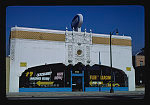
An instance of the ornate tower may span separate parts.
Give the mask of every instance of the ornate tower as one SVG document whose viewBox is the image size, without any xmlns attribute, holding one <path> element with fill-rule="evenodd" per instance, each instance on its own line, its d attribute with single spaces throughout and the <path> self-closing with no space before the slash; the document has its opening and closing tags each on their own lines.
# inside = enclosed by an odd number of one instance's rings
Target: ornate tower
<svg viewBox="0 0 150 105">
<path fill-rule="evenodd" d="M 91 62 L 90 57 L 90 52 L 92 41 L 92 32 L 90 29 L 90 33 L 86 33 L 86 28 L 84 32 L 81 32 L 81 26 L 83 22 L 83 18 L 82 14 L 77 14 L 73 19 L 71 24 L 72 30 L 73 28 L 72 33 L 70 30 L 69 32 L 66 26 L 65 39 L 66 45 L 65 43 L 66 51 L 66 65 L 72 64 L 74 65 L 78 63 L 79 62 L 80 62 L 85 65 L 90 65 Z"/>
<path fill-rule="evenodd" d="M 80 62 L 85 65 L 90 65 L 91 62 L 90 57 L 90 52 L 92 41 L 92 32 L 90 29 L 90 33 L 86 33 L 86 28 L 84 32 L 76 31 L 74 31 L 74 27 L 72 31 L 72 32 L 67 30 L 67 28 L 66 26 L 65 39 L 66 45 L 65 43 L 66 51 L 66 65 L 72 64 L 74 65 L 78 63 L 79 62 Z"/>
</svg>

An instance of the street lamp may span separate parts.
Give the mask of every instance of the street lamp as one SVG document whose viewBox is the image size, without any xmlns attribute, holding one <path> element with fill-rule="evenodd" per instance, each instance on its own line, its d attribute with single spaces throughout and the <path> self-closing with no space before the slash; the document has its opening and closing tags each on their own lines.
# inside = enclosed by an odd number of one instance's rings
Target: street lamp
<svg viewBox="0 0 150 105">
<path fill-rule="evenodd" d="M 114 93 L 113 85 L 112 80 L 113 82 L 113 76 L 112 63 L 112 54 L 111 43 L 111 39 L 112 35 L 116 30 L 116 34 L 118 34 L 118 29 L 117 29 L 111 33 L 110 31 L 110 62 L 111 74 L 111 86 L 110 93 Z"/>
</svg>

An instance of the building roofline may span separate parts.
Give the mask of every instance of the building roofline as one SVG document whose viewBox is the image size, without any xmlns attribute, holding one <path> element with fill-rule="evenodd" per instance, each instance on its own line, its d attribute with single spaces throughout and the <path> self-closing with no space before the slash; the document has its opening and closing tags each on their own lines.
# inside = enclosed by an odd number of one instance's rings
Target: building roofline
<svg viewBox="0 0 150 105">
<path fill-rule="evenodd" d="M 37 32 L 50 33 L 61 34 L 65 34 L 66 31 L 60 30 L 45 29 L 33 28 L 23 27 L 19 27 L 15 26 L 16 27 L 13 27 L 12 26 L 11 31 L 26 31 Z M 126 36 L 116 35 L 112 35 L 112 38 L 119 39 L 123 39 L 132 40 L 130 36 Z M 92 36 L 97 37 L 101 37 L 108 38 L 111 36 L 108 34 L 104 34 L 92 33 Z M 72 32 L 73 31 L 68 31 L 68 33 Z M 89 34 L 91 33 L 85 32 L 88 34 Z M 84 33 L 83 31 L 82 33 Z"/>
</svg>

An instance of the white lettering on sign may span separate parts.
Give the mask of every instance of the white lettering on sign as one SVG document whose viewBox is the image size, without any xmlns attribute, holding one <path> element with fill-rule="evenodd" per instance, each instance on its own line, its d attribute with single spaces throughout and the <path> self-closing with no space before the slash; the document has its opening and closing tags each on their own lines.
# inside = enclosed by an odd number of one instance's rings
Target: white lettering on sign
<svg viewBox="0 0 150 105">
<path fill-rule="evenodd" d="M 63 77 L 63 72 L 59 72 L 58 71 L 57 76 L 59 75 L 62 75 Z"/>
<path fill-rule="evenodd" d="M 61 76 L 56 76 L 55 75 L 54 80 L 60 80 L 58 79 L 62 80 L 64 78 Z"/>
<path fill-rule="evenodd" d="M 41 76 L 50 75 L 53 73 L 51 72 L 47 72 L 43 73 L 39 73 L 38 72 L 37 77 Z"/>
<path fill-rule="evenodd" d="M 41 77 L 30 77 L 30 80 L 41 80 Z"/>
<path fill-rule="evenodd" d="M 50 79 L 50 77 L 42 77 L 42 80 L 46 80 L 49 81 Z"/>
<path fill-rule="evenodd" d="M 45 80 L 49 81 L 50 79 L 50 77 L 30 77 L 30 80 Z"/>
<path fill-rule="evenodd" d="M 57 76 L 54 77 L 54 80 L 60 80 L 58 79 L 62 80 L 63 78 L 63 72 L 59 72 L 58 71 Z"/>
</svg>

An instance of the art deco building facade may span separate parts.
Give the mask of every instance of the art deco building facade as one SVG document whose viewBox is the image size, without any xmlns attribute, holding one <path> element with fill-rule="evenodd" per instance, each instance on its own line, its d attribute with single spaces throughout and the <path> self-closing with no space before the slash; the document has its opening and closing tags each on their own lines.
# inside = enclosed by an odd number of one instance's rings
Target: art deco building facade
<svg viewBox="0 0 150 105">
<path fill-rule="evenodd" d="M 92 33 L 92 31 L 86 32 L 86 30 L 83 32 L 78 32 L 73 30 L 68 32 L 67 28 L 65 31 L 58 30 L 42 29 L 33 28 L 17 27 L 12 27 L 11 29 L 10 44 L 10 78 L 9 91 L 12 92 L 19 92 L 19 78 L 25 70 L 29 69 L 30 68 L 42 65 L 51 64 L 61 63 L 67 66 L 70 64 L 74 66 L 75 65 L 80 62 L 81 63 L 86 66 L 88 66 L 86 65 L 92 66 L 96 64 L 101 65 L 110 66 L 110 36 L 106 34 L 100 34 Z M 130 36 L 126 36 L 112 35 L 112 64 L 113 68 L 119 69 L 124 72 L 127 76 L 128 80 L 128 90 L 130 91 L 134 91 L 135 89 L 135 76 L 134 69 L 132 65 L 132 47 L 131 42 L 132 40 Z"/>
</svg>

